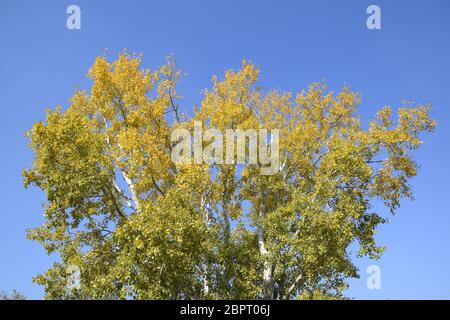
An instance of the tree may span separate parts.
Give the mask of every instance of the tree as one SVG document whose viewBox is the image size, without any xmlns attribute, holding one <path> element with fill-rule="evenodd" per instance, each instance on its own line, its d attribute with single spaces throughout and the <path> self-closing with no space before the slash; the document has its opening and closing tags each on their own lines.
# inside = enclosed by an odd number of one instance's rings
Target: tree
<svg viewBox="0 0 450 320">
<path fill-rule="evenodd" d="M 24 295 L 20 292 L 15 289 L 12 289 L 14 290 L 10 293 L 5 292 L 7 291 L 0 291 L 0 300 L 26 300 L 26 296 Z"/>
<path fill-rule="evenodd" d="M 223 81 L 214 76 L 212 89 L 205 91 L 203 100 L 190 119 L 181 112 L 176 87 L 181 75 L 172 59 L 155 71 L 141 70 L 141 57 L 123 53 L 112 64 L 104 57 L 98 57 L 89 72 L 93 85 L 89 92 L 75 92 L 68 109 L 48 110 L 46 120 L 33 125 L 28 134 L 35 157 L 32 168 L 24 171 L 24 186 L 34 185 L 46 192 L 45 222 L 42 226 L 28 230 L 28 238 L 39 241 L 48 253 L 58 252 L 61 259 L 44 274 L 36 277 L 33 281 L 45 286 L 46 298 L 112 297 L 124 299 L 173 299 L 256 298 L 277 299 L 341 297 L 348 278 L 359 276 L 348 247 L 355 242 L 359 247 L 358 255 L 378 259 L 382 253 L 374 238 L 377 227 L 388 220 L 380 213 L 374 212 L 373 203 L 380 200 L 394 213 L 403 198 L 412 198 L 409 180 L 416 175 L 417 167 L 410 153 L 421 145 L 420 134 L 436 127 L 429 115 L 430 106 L 405 105 L 394 115 L 390 107 L 383 107 L 366 129 L 358 115 L 361 98 L 347 87 L 336 94 L 327 90 L 323 83 L 316 83 L 298 94 L 262 90 L 257 84 L 259 71 L 253 64 L 244 62 L 240 71 L 226 71 Z M 200 164 L 176 164 L 170 158 L 177 141 L 171 141 L 171 133 L 176 129 L 185 128 L 192 132 L 197 120 L 207 129 L 280 129 L 279 149 L 280 165 L 275 175 L 260 175 L 262 163 L 242 165 L 208 162 Z M 76 266 L 80 272 L 79 287 L 68 287 L 68 266 Z"/>
</svg>

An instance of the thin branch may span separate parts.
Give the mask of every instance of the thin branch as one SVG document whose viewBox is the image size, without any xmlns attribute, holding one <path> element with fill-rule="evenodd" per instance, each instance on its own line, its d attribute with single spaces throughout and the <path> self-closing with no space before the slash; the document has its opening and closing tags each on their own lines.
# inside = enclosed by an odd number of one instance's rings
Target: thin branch
<svg viewBox="0 0 450 320">
<path fill-rule="evenodd" d="M 121 217 L 125 218 L 126 216 L 122 211 L 120 207 L 118 205 L 114 196 L 107 186 L 106 188 L 103 188 L 103 191 L 107 194 L 108 194 L 117 212 Z"/>
<path fill-rule="evenodd" d="M 166 196 L 165 194 L 157 184 L 153 176 L 151 176 L 151 177 L 153 184 L 155 187 L 161 194 L 162 195 L 165 197 Z"/>
<path fill-rule="evenodd" d="M 170 103 L 171 107 L 175 114 L 175 116 L 177 123 L 180 123 L 179 109 L 179 105 L 175 106 L 172 95 L 172 94 L 169 90 L 168 96 L 169 94 Z"/>
<path fill-rule="evenodd" d="M 289 296 L 296 287 L 300 281 L 303 277 L 302 273 L 298 275 L 292 284 L 289 288 L 284 298 L 287 299 L 289 298 Z"/>
</svg>

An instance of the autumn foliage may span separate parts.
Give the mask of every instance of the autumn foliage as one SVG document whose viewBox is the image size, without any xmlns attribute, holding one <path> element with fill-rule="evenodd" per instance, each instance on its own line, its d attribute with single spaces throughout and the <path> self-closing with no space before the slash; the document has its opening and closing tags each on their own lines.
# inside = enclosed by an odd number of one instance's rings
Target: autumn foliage
<svg viewBox="0 0 450 320">
<path fill-rule="evenodd" d="M 29 238 L 40 242 L 48 253 L 59 253 L 60 260 L 33 280 L 45 286 L 46 298 L 195 299 L 280 299 L 341 297 L 346 287 L 346 279 L 359 276 L 348 247 L 355 244 L 359 255 L 377 259 L 383 253 L 374 238 L 377 227 L 386 221 L 386 214 L 374 211 L 374 201 L 381 201 L 393 212 L 399 207 L 401 199 L 413 197 L 409 182 L 416 174 L 417 166 L 410 153 L 421 145 L 420 133 L 433 130 L 435 123 L 429 117 L 429 106 L 405 106 L 394 112 L 391 107 L 383 107 L 368 124 L 357 115 L 361 97 L 347 87 L 336 93 L 328 91 L 323 83 L 316 83 L 299 93 L 264 90 L 258 86 L 259 69 L 246 61 L 238 71 L 227 71 L 222 79 L 214 76 L 211 89 L 205 91 L 203 101 L 192 111 L 179 106 L 180 100 L 176 88 L 181 75 L 172 59 L 155 71 L 141 69 L 141 57 L 123 53 L 112 64 L 104 57 L 97 58 L 88 75 L 94 83 L 89 91 L 75 92 L 69 107 L 47 111 L 47 120 L 35 123 L 27 134 L 35 157 L 32 167 L 24 171 L 25 186 L 33 185 L 43 190 L 47 197 L 44 225 L 28 230 Z M 280 129 L 280 170 L 274 175 L 260 175 L 260 164 L 238 165 L 207 163 L 176 166 L 171 160 L 171 133 L 176 127 L 192 130 L 194 121 L 201 121 L 204 127 L 222 130 L 255 128 Z M 67 287 L 67 268 L 72 264 L 80 269 L 80 287 Z"/>
</svg>

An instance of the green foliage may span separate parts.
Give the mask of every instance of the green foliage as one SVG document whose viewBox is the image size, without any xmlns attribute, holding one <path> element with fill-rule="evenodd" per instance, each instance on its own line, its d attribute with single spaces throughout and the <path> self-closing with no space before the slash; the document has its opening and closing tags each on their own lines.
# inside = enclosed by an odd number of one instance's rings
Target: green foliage
<svg viewBox="0 0 450 320">
<path fill-rule="evenodd" d="M 435 122 L 429 118 L 429 106 L 403 106 L 394 117 L 391 107 L 381 109 L 366 130 L 358 116 L 359 96 L 346 87 L 339 93 L 328 92 L 323 84 L 315 84 L 297 95 L 275 91 L 263 92 L 257 85 L 259 71 L 254 65 L 244 62 L 241 71 L 227 71 L 224 80 L 213 78 L 213 88 L 207 92 L 191 120 L 179 112 L 175 88 L 181 74 L 175 67 L 173 59 L 154 72 L 140 70 L 141 58 L 123 54 L 112 64 L 99 57 L 89 72 L 94 84 L 89 92 L 76 92 L 68 109 L 48 111 L 46 120 L 35 124 L 28 133 L 35 158 L 32 167 L 24 171 L 25 186 L 35 185 L 46 193 L 45 222 L 42 226 L 28 230 L 28 237 L 41 243 L 49 254 L 57 252 L 62 259 L 33 281 L 45 286 L 47 299 L 194 299 L 246 299 L 341 298 L 348 278 L 359 276 L 348 250 L 355 241 L 359 246 L 359 255 L 378 259 L 384 250 L 375 243 L 375 229 L 387 219 L 372 209 L 373 201 L 381 200 L 393 214 L 403 198 L 412 198 L 409 180 L 416 175 L 417 167 L 410 153 L 422 143 L 419 135 L 434 128 Z M 176 166 L 171 160 L 171 130 L 182 127 L 192 129 L 193 121 L 202 121 L 205 128 L 231 129 L 280 128 L 280 172 L 271 176 L 260 176 L 260 164 L 242 166 L 211 164 Z M 80 269 L 79 287 L 69 287 L 69 265 Z"/>
</svg>

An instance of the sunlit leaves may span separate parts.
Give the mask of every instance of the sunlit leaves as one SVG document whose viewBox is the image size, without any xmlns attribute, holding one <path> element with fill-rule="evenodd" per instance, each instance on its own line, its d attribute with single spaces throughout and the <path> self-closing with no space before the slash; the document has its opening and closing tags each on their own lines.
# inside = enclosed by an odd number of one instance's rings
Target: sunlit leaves
<svg viewBox="0 0 450 320">
<path fill-rule="evenodd" d="M 373 203 L 379 199 L 394 213 L 403 198 L 413 197 L 409 180 L 417 174 L 417 166 L 410 152 L 422 144 L 420 133 L 433 130 L 435 123 L 429 116 L 430 107 L 405 105 L 396 112 L 390 107 L 383 107 L 367 125 L 358 115 L 360 96 L 347 87 L 336 93 L 327 90 L 325 84 L 317 83 L 297 94 L 275 90 L 267 91 L 258 86 L 259 68 L 244 61 L 240 70 L 226 72 L 224 78 L 214 77 L 211 86 L 189 120 L 181 111 L 176 86 L 182 75 L 171 56 L 165 65 L 153 71 L 141 70 L 142 57 L 123 53 L 112 63 L 104 57 L 97 58 L 89 72 L 93 84 L 90 90 L 75 93 L 68 108 L 48 111 L 46 119 L 33 125 L 28 134 L 35 157 L 32 167 L 24 171 L 24 186 L 35 185 L 46 193 L 44 225 L 28 230 L 28 237 L 41 243 L 49 254 L 57 252 L 62 260 L 34 280 L 45 287 L 47 298 L 118 298 L 123 299 L 212 298 L 256 298 L 267 297 L 279 299 L 306 298 L 320 299 L 341 298 L 347 278 L 359 276 L 348 249 L 353 245 L 361 256 L 379 258 L 384 248 L 375 242 L 376 227 L 388 220 L 383 212 L 374 212 Z M 260 176 L 260 165 L 200 164 L 175 165 L 170 158 L 173 144 L 170 140 L 171 129 L 182 127 L 192 131 L 194 121 L 201 121 L 204 128 L 231 129 L 280 129 L 280 171 L 274 175 Z M 80 288 L 69 290 L 67 286 L 67 267 L 75 264 L 80 270 Z M 271 281 L 262 279 L 266 271 Z"/>
</svg>

